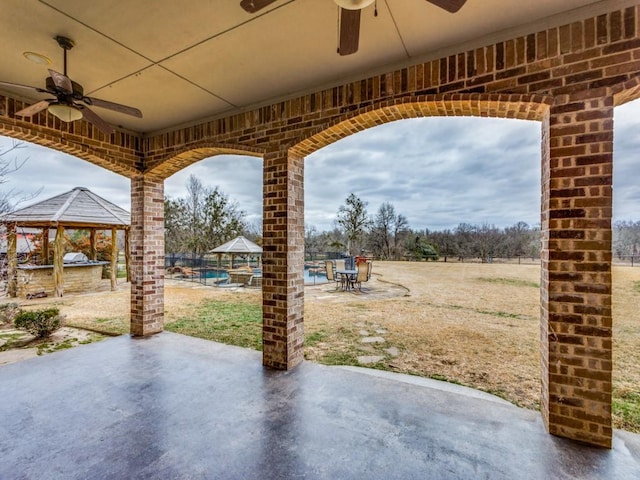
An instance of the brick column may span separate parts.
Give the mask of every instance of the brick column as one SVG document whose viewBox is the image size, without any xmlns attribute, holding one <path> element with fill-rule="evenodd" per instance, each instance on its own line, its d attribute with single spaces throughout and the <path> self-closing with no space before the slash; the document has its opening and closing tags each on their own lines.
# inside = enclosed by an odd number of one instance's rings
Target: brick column
<svg viewBox="0 0 640 480">
<path fill-rule="evenodd" d="M 303 360 L 303 350 L 304 242 L 304 199 L 303 170 L 304 158 L 289 155 L 285 152 L 272 152 L 264 156 L 263 185 L 263 282 L 262 286 L 263 300 L 263 365 L 273 368 L 286 370 L 294 367 Z"/>
<path fill-rule="evenodd" d="M 612 438 L 611 407 L 612 378 L 611 255 L 613 117 L 613 100 L 599 89 L 573 95 L 558 97 L 543 125 L 542 208 L 542 260 L 541 309 L 542 411 L 545 423 L 550 433 L 610 449 Z"/>
<path fill-rule="evenodd" d="M 163 331 L 164 313 L 164 189 L 163 180 L 148 177 L 143 175 L 132 178 L 131 185 L 130 269 L 131 273 L 131 334 L 135 336 L 144 336 Z"/>
</svg>

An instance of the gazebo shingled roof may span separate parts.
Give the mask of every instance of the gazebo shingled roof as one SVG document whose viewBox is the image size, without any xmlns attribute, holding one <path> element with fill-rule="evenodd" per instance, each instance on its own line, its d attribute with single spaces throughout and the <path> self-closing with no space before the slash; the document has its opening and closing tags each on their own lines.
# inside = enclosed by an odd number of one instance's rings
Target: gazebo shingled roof
<svg viewBox="0 0 640 480">
<path fill-rule="evenodd" d="M 127 228 L 130 224 L 130 213 L 118 206 L 108 201 L 83 187 L 77 187 L 72 190 L 14 211 L 1 217 L 2 223 L 15 223 L 22 226 L 43 227 L 62 225 L 81 228 L 85 227 L 106 228 L 118 227 Z"/>
<path fill-rule="evenodd" d="M 263 248 L 242 236 L 237 237 L 210 251 L 210 253 L 227 254 L 238 254 L 261 253 Z"/>
</svg>

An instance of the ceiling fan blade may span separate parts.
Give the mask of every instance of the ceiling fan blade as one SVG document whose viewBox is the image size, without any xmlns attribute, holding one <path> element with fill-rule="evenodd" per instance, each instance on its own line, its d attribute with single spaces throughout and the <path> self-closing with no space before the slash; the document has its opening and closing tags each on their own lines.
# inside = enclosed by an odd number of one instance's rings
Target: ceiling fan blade
<svg viewBox="0 0 640 480">
<path fill-rule="evenodd" d="M 258 11 L 275 2 L 277 0 L 243 0 L 239 3 L 243 9 L 249 13 L 254 13 Z"/>
<path fill-rule="evenodd" d="M 83 105 L 79 106 L 84 118 L 89 122 L 96 126 L 98 129 L 107 135 L 109 135 L 115 132 L 112 126 L 107 123 L 94 112 L 86 106 Z"/>
<path fill-rule="evenodd" d="M 427 0 L 428 2 L 445 10 L 450 13 L 455 13 L 463 7 L 467 0 Z"/>
<path fill-rule="evenodd" d="M 360 26 L 361 10 L 350 10 L 341 8 L 339 43 L 339 55 L 344 56 L 357 52 L 359 44 L 359 36 Z"/>
<path fill-rule="evenodd" d="M 60 89 L 66 93 L 73 93 L 73 89 L 71 80 L 66 76 L 60 73 L 50 69 L 48 70 L 50 75 L 56 87 Z"/>
<path fill-rule="evenodd" d="M 90 97 L 83 97 L 83 101 L 89 105 L 107 109 L 139 118 L 143 117 L 142 113 L 139 109 L 96 98 Z"/>
<path fill-rule="evenodd" d="M 52 93 L 54 92 L 49 92 L 46 90 L 36 87 L 25 85 L 12 83 L 8 82 L 0 81 L 0 85 L 3 85 L 9 87 L 15 88 L 26 89 L 39 92 L 42 93 Z"/>
<path fill-rule="evenodd" d="M 30 117 L 45 109 L 49 106 L 49 100 L 43 100 L 29 106 L 15 113 L 15 115 L 27 117 Z"/>
</svg>

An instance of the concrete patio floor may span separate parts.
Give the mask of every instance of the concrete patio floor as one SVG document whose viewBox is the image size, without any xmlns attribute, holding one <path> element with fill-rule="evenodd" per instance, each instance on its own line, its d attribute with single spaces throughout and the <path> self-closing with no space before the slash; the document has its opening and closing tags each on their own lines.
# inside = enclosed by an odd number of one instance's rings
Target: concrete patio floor
<svg viewBox="0 0 640 480">
<path fill-rule="evenodd" d="M 616 430 L 613 450 L 592 448 L 546 434 L 538 412 L 521 409 L 489 395 L 463 387 L 401 375 L 304 363 L 292 372 L 264 370 L 260 353 L 166 332 L 143 340 L 123 336 L 0 367 L 0 479 L 296 479 L 640 479 L 640 436 Z"/>
</svg>

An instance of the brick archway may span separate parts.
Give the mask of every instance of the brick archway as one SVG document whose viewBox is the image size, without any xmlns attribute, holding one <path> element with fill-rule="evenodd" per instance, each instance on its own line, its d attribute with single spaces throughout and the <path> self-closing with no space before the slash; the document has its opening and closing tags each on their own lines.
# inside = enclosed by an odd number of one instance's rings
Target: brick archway
<svg viewBox="0 0 640 480">
<path fill-rule="evenodd" d="M 50 148 L 71 155 L 128 178 L 132 178 L 140 173 L 143 163 L 143 155 L 141 141 L 141 137 L 137 135 L 119 131 L 110 136 L 106 136 L 88 123 L 84 121 L 72 123 L 63 123 L 51 116 L 42 114 L 38 117 L 44 118 L 44 125 L 5 117 L 0 117 L 0 135 Z M 6 98 L 7 103 L 16 103 L 15 108 L 20 108 L 26 104 Z"/>
<path fill-rule="evenodd" d="M 221 144 L 205 140 L 182 146 L 175 151 L 169 151 L 153 157 L 148 157 L 146 173 L 165 179 L 178 172 L 204 159 L 220 155 L 240 155 L 256 157 L 262 157 L 264 153 L 264 149 L 236 144 Z"/>
<path fill-rule="evenodd" d="M 461 94 L 424 97 L 414 102 L 410 97 L 391 104 L 380 102 L 379 108 L 372 107 L 335 119 L 322 130 L 314 132 L 289 149 L 289 160 L 301 171 L 304 156 L 345 137 L 372 127 L 401 119 L 431 116 L 468 116 L 518 118 L 540 121 L 542 130 L 542 215 L 541 318 L 542 415 L 548 430 L 552 433 L 607 447 L 611 447 L 611 336 L 611 180 L 613 128 L 612 119 L 614 99 L 611 90 L 601 89 L 557 97 Z"/>
<path fill-rule="evenodd" d="M 473 94 L 441 94 L 436 95 L 408 96 L 398 100 L 376 102 L 375 105 L 350 112 L 328 122 L 323 126 L 307 132 L 305 137 L 288 150 L 293 154 L 299 156 L 307 156 L 323 147 L 355 133 L 377 126 L 404 119 L 431 117 L 457 117 L 468 116 L 543 121 L 554 101 L 552 97 L 541 95 Z"/>
</svg>

